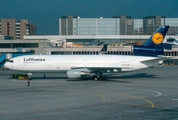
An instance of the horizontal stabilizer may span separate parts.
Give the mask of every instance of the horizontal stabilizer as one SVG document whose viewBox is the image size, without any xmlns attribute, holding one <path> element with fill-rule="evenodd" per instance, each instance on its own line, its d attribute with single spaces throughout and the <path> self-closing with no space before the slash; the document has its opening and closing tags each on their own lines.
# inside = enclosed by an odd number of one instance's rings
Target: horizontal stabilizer
<svg viewBox="0 0 178 120">
<path fill-rule="evenodd" d="M 162 56 L 158 57 L 154 59 L 146 60 L 140 62 L 142 63 L 149 66 L 150 65 L 152 65 L 158 63 L 158 65 L 161 61 L 165 60 L 168 60 L 174 58 L 171 56 Z"/>
</svg>

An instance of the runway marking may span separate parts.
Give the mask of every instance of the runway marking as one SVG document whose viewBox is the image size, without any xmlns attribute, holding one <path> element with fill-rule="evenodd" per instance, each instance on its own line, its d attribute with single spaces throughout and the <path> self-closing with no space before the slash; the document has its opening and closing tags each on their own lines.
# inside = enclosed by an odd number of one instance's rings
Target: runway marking
<svg viewBox="0 0 178 120">
<path fill-rule="evenodd" d="M 152 92 L 159 94 L 154 97 L 158 97 L 162 95 L 162 93 L 157 91 L 151 90 L 140 89 L 136 89 L 136 90 L 140 90 Z"/>
<path fill-rule="evenodd" d="M 150 90 L 148 91 L 151 91 L 159 94 L 154 97 L 158 97 L 162 95 L 162 93 L 156 91 Z"/>
<path fill-rule="evenodd" d="M 145 107 L 150 107 L 154 108 L 155 107 L 153 103 L 149 100 L 142 98 L 130 95 L 123 94 L 119 94 L 119 95 L 128 97 L 138 99 L 145 101 L 151 105 L 152 106 L 147 106 Z M 106 101 L 105 96 L 97 94 L 94 94 L 99 96 L 102 97 L 102 101 L 105 102 L 112 102 L 110 101 Z M 144 105 L 134 104 L 123 102 L 119 102 L 123 104 L 127 104 L 136 105 L 142 106 Z M 118 94 L 117 93 L 117 95 L 118 95 Z"/>
<path fill-rule="evenodd" d="M 177 101 L 178 99 L 172 99 L 173 101 Z"/>
<path fill-rule="evenodd" d="M 128 95 L 124 95 L 122 96 L 127 96 L 133 98 L 139 99 L 147 102 L 150 103 L 151 107 L 155 107 L 153 103 L 149 100 L 142 98 L 134 96 Z"/>
<path fill-rule="evenodd" d="M 151 105 L 152 106 L 145 106 L 148 107 L 155 107 L 153 103 L 149 100 L 142 98 L 134 96 L 128 95 L 123 95 L 121 96 L 125 96 L 138 99 L 145 101 Z M 105 96 L 98 94 L 94 94 L 96 95 L 100 97 L 101 97 L 103 102 L 112 102 L 110 101 L 106 101 L 106 100 Z M 159 94 L 154 97 L 159 96 L 161 95 L 161 93 L 156 91 L 150 90 L 139 89 L 145 91 L 149 91 L 154 92 Z M 71 91 L 76 92 L 82 92 L 80 91 L 67 90 L 65 89 L 59 89 L 61 90 L 69 92 L 73 92 Z M 130 105 L 128 104 L 133 105 L 135 105 L 144 106 L 140 104 L 133 104 L 121 102 L 119 103 L 126 104 Z M 39 88 L 39 90 L 57 90 L 55 89 L 51 89 Z M 87 92 L 88 91 L 84 92 L 84 91 L 81 93 L 86 94 Z M 22 89 L 20 90 L 25 90 L 23 89 Z"/>
<path fill-rule="evenodd" d="M 128 95 L 121 95 L 124 96 L 130 97 L 142 100 L 147 102 L 152 106 L 150 107 L 154 107 L 154 104 L 149 100 L 142 98 L 134 96 Z M 112 102 L 110 101 L 106 101 L 106 100 L 105 96 L 98 94 L 94 94 L 96 95 L 100 97 L 101 97 L 103 102 Z M 153 92 L 159 93 L 160 92 L 152 91 Z M 161 95 L 161 93 L 159 94 L 156 96 Z M 125 104 L 130 104 L 128 103 L 122 103 Z M 131 104 L 134 105 L 139 105 L 137 104 Z M 88 92 L 84 92 L 82 93 L 86 93 Z M 71 89 L 70 91 L 72 91 Z M 79 90 L 78 92 L 80 92 Z M 150 91 L 151 91 L 151 90 L 150 89 Z M 147 107 L 148 107 L 148 106 L 147 105 Z"/>
<path fill-rule="evenodd" d="M 165 97 L 168 96 L 177 96 L 177 93 L 173 94 L 170 94 L 164 95 Z"/>
</svg>

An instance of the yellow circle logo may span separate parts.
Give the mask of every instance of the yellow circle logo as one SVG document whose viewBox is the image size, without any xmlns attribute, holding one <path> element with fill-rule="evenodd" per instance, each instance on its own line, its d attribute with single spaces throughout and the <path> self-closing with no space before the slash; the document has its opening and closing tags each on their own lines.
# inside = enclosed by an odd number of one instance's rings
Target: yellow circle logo
<svg viewBox="0 0 178 120">
<path fill-rule="evenodd" d="M 156 44 L 161 44 L 163 41 L 163 35 L 160 33 L 155 33 L 152 37 L 152 41 Z"/>
</svg>

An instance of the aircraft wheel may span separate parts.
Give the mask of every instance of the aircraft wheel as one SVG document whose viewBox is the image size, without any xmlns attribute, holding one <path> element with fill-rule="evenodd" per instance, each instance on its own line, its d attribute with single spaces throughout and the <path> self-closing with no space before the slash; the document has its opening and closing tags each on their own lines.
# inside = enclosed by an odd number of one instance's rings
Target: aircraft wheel
<svg viewBox="0 0 178 120">
<path fill-rule="evenodd" d="M 94 74 L 93 79 L 94 81 L 98 81 L 98 77 L 95 75 Z"/>
</svg>

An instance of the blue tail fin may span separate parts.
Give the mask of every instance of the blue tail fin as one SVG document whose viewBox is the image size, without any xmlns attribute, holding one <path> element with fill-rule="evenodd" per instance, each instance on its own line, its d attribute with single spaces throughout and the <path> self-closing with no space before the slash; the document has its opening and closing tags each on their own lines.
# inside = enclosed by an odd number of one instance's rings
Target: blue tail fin
<svg viewBox="0 0 178 120">
<path fill-rule="evenodd" d="M 169 28 L 169 26 L 160 26 L 152 35 L 143 45 L 144 46 L 153 46 L 158 45 L 162 43 Z"/>
<path fill-rule="evenodd" d="M 144 44 L 140 46 L 136 45 L 133 45 L 132 48 L 132 52 L 134 55 L 149 56 L 153 56 L 164 55 L 164 45 L 163 47 L 162 43 L 169 28 L 169 26 L 160 26 L 152 35 Z"/>
</svg>

